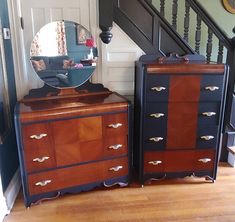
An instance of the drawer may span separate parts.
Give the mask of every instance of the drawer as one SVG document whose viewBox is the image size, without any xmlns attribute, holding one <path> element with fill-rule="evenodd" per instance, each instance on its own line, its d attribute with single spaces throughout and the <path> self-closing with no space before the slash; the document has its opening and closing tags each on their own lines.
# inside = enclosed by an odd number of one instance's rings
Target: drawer
<svg viewBox="0 0 235 222">
<path fill-rule="evenodd" d="M 104 138 L 108 137 L 112 137 L 113 138 L 117 136 L 123 136 L 127 135 L 128 129 L 128 120 L 127 113 L 121 113 L 117 114 L 112 114 L 103 116 L 103 134 Z"/>
<path fill-rule="evenodd" d="M 165 149 L 166 145 L 166 138 L 167 140 L 166 132 L 166 128 L 164 131 L 165 126 L 158 126 L 153 129 L 155 130 L 148 130 L 152 128 L 150 127 L 149 126 L 147 131 L 146 129 L 148 128 L 144 128 L 144 133 L 143 131 L 144 137 L 143 144 L 144 150 L 161 150 Z"/>
<path fill-rule="evenodd" d="M 169 75 L 152 75 L 148 74 L 150 75 L 146 75 L 146 101 L 168 101 L 169 89 Z"/>
<path fill-rule="evenodd" d="M 147 103 L 146 105 L 144 117 L 144 122 L 147 126 L 150 125 L 156 125 L 156 124 L 162 127 L 162 126 L 167 124 L 168 108 L 168 103 L 162 103 L 158 102 L 160 103 Z"/>
<path fill-rule="evenodd" d="M 217 143 L 218 126 L 199 126 L 197 134 L 197 138 L 196 147 L 200 149 L 201 148 L 215 148 Z"/>
<path fill-rule="evenodd" d="M 207 150 L 191 150 L 185 151 L 187 150 L 177 151 L 155 152 L 145 152 L 144 155 L 144 173 L 158 173 L 167 172 L 165 173 L 172 172 L 200 171 L 207 170 L 213 170 L 213 168 L 215 161 L 215 150 L 211 149 Z"/>
<path fill-rule="evenodd" d="M 219 124 L 220 108 L 220 102 L 201 102 L 200 104 L 199 102 L 198 120 L 198 125 L 201 126 L 208 125 L 215 126 Z"/>
<path fill-rule="evenodd" d="M 198 150 L 195 152 L 194 165 L 194 169 L 197 170 L 213 170 L 213 169 L 215 162 L 215 150 L 213 149 L 209 149 L 207 150 Z"/>
<path fill-rule="evenodd" d="M 31 172 L 36 170 L 40 170 L 50 168 L 52 168 L 56 166 L 54 155 L 52 134 L 48 123 L 41 123 L 43 124 L 39 124 L 23 125 L 22 129 L 23 151 L 26 167 L 27 172 Z"/>
<path fill-rule="evenodd" d="M 72 187 L 91 183 L 100 182 L 110 179 L 127 175 L 129 171 L 128 166 L 128 160 L 126 156 L 122 158 L 116 159 L 98 162 L 71 167 L 54 170 L 41 173 L 33 174 L 28 176 L 29 190 L 29 194 L 34 195 L 54 191 L 59 191 L 59 190 Z"/>
<path fill-rule="evenodd" d="M 104 138 L 104 156 L 107 157 L 122 155 L 124 155 L 128 153 L 128 147 L 127 142 L 128 138 L 127 135 L 123 135 L 125 136 L 109 137 Z"/>
<path fill-rule="evenodd" d="M 220 101 L 222 97 L 223 88 L 224 76 L 222 75 L 203 75 L 201 82 L 201 88 L 200 97 L 200 101 Z"/>
</svg>

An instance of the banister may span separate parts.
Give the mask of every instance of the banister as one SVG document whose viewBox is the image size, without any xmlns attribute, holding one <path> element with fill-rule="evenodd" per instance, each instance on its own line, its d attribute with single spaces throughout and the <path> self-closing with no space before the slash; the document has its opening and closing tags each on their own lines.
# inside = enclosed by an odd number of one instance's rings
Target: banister
<svg viewBox="0 0 235 222">
<path fill-rule="evenodd" d="M 226 34 L 217 24 L 214 20 L 209 14 L 202 6 L 197 0 L 184 0 L 187 1 L 190 5 L 190 6 L 196 13 L 197 14 L 201 17 L 203 21 L 213 32 L 217 37 L 219 39 L 222 41 L 225 47 L 231 49 L 233 46 L 232 41 Z"/>
</svg>

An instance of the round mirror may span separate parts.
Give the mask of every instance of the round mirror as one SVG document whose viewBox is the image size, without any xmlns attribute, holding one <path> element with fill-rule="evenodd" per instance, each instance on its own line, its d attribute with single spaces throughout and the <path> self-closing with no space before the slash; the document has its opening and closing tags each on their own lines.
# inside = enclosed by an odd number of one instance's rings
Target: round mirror
<svg viewBox="0 0 235 222">
<path fill-rule="evenodd" d="M 60 88 L 65 87 L 76 87 L 81 85 L 89 79 L 95 70 L 98 53 L 94 39 L 90 32 L 83 26 L 74 22 L 68 21 L 55 21 L 57 22 L 52 22 L 42 27 L 32 40 L 30 51 L 30 57 L 31 63 L 35 71 L 42 80 L 47 84 L 51 86 Z"/>
</svg>

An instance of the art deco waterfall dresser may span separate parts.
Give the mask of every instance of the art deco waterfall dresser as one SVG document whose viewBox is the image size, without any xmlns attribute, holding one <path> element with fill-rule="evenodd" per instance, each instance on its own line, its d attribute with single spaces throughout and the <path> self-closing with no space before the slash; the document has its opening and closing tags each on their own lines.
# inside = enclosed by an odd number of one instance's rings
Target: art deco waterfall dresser
<svg viewBox="0 0 235 222">
<path fill-rule="evenodd" d="M 83 27 L 86 39 L 82 43 L 77 40 L 77 28 L 81 29 L 81 25 L 68 21 L 58 21 L 49 24 L 53 33 L 58 25 L 64 29 L 62 41 L 67 40 L 66 55 L 51 56 L 39 53 L 37 44 L 38 39 L 43 40 L 40 35 L 44 32 L 43 27 L 32 42 L 30 60 L 39 77 L 46 83 L 43 88 L 31 90 L 29 94 L 15 106 L 15 121 L 22 181 L 25 204 L 27 206 L 40 200 L 54 197 L 69 192 L 69 193 L 85 191 L 101 186 L 109 187 L 117 184 L 121 186 L 126 186 L 130 182 L 131 148 L 130 104 L 125 98 L 105 88 L 100 84 L 92 84 L 89 80 L 95 68 L 96 58 L 86 56 L 95 46 L 92 35 Z M 48 27 L 45 34 L 49 37 Z"/>
<path fill-rule="evenodd" d="M 140 181 L 142 185 L 146 180 L 167 178 L 165 177 L 204 176 L 214 181 L 216 178 L 216 173 L 220 150 L 220 140 L 222 128 L 226 87 L 227 77 L 227 67 L 221 64 L 206 64 L 203 60 L 201 56 L 191 56 L 180 58 L 174 55 L 168 58 L 161 58 L 156 61 L 154 57 L 145 55 L 136 64 L 136 86 L 135 109 L 135 143 L 134 147 L 135 151 L 134 158 Z"/>
</svg>

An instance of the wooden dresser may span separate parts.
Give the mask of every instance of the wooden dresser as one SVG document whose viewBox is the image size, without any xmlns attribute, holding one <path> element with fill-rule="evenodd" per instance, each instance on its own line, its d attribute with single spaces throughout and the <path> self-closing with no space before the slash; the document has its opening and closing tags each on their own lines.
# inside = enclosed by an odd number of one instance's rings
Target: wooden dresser
<svg viewBox="0 0 235 222">
<path fill-rule="evenodd" d="M 227 80 L 227 67 L 221 64 L 207 64 L 197 60 L 197 56 L 183 57 L 183 63 L 179 57 L 172 59 L 161 58 L 158 62 L 153 62 L 153 57 L 144 55 L 136 65 L 136 86 L 135 109 L 135 153 L 134 155 L 135 165 L 138 170 L 139 178 L 142 186 L 146 180 L 167 178 L 165 177 L 204 176 L 214 181 L 216 178 L 216 173 L 220 149 L 220 140 L 222 129 L 226 86 Z M 196 61 L 189 61 L 193 58 Z"/>
<path fill-rule="evenodd" d="M 86 191 L 99 186 L 104 186 L 108 187 L 117 184 L 124 186 L 129 183 L 130 175 L 130 133 L 129 122 L 130 104 L 124 98 L 117 94 L 109 91 L 102 93 L 93 93 L 89 95 L 50 97 L 42 99 L 26 99 L 17 104 L 15 111 L 15 119 L 22 180 L 25 203 L 26 206 L 44 198 L 48 198 L 68 192 L 75 192 Z"/>
</svg>

